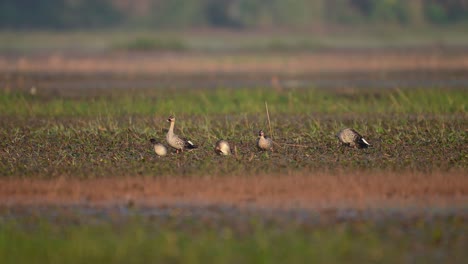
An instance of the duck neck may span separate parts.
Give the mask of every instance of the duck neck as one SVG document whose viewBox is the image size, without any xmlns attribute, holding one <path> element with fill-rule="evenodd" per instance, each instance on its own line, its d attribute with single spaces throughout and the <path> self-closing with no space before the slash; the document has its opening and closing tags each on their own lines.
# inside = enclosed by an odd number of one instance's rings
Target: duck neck
<svg viewBox="0 0 468 264">
<path fill-rule="evenodd" d="M 171 136 L 174 132 L 174 128 L 175 122 L 170 122 L 170 127 L 168 133 L 169 134 L 171 134 Z"/>
</svg>

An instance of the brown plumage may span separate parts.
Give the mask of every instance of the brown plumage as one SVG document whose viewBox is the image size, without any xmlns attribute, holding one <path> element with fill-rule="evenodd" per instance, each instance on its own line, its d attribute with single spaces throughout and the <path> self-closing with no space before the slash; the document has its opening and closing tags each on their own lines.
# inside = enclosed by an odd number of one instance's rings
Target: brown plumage
<svg viewBox="0 0 468 264">
<path fill-rule="evenodd" d="M 222 139 L 218 141 L 217 140 L 215 147 L 215 152 L 220 155 L 230 155 L 231 153 L 230 145 L 229 145 L 228 141 Z"/>
<path fill-rule="evenodd" d="M 179 136 L 174 133 L 175 120 L 175 116 L 168 116 L 170 117 L 166 120 L 170 123 L 170 127 L 166 135 L 166 140 L 169 145 L 173 148 L 176 149 L 176 152 L 182 151 L 185 149 L 194 149 L 198 147 L 199 146 L 194 145 L 191 141 L 184 138 L 180 138 Z"/>
<path fill-rule="evenodd" d="M 149 140 L 153 145 L 154 150 L 157 155 L 160 156 L 165 156 L 167 153 L 167 149 L 163 144 L 159 143 L 153 138 Z"/>
<path fill-rule="evenodd" d="M 262 130 L 259 131 L 259 136 L 257 142 L 257 147 L 261 150 L 269 150 L 273 151 L 273 142 L 271 138 L 265 136 L 264 131 Z"/>
<path fill-rule="evenodd" d="M 358 132 L 353 129 L 349 128 L 345 128 L 337 133 L 337 137 L 343 145 L 349 146 L 355 148 L 366 148 L 370 146 L 370 145 Z"/>
</svg>

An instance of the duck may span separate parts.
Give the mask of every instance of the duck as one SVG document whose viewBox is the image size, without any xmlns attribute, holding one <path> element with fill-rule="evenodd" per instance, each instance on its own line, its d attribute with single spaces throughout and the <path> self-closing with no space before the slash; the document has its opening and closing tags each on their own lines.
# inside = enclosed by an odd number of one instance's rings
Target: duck
<svg viewBox="0 0 468 264">
<path fill-rule="evenodd" d="M 170 127 L 166 135 L 166 140 L 169 145 L 170 146 L 175 149 L 176 149 L 176 153 L 182 152 L 186 149 L 196 149 L 198 146 L 193 143 L 189 140 L 180 137 L 174 133 L 175 119 L 175 117 L 171 115 L 167 120 L 167 122 L 170 122 Z"/>
<path fill-rule="evenodd" d="M 260 130 L 258 135 L 259 135 L 257 142 L 257 147 L 261 150 L 269 150 L 273 151 L 273 142 L 271 138 L 265 136 L 264 131 L 262 130 Z"/>
<path fill-rule="evenodd" d="M 357 131 L 351 128 L 344 128 L 343 130 L 339 131 L 336 135 L 340 142 L 344 145 L 355 148 L 367 148 L 372 145 L 366 141 Z"/>
<path fill-rule="evenodd" d="M 225 139 L 221 139 L 217 141 L 215 145 L 215 149 L 214 149 L 217 154 L 222 155 L 230 155 L 231 153 L 230 145 L 229 145 L 228 141 L 224 140 Z"/>
<path fill-rule="evenodd" d="M 153 145 L 154 150 L 157 155 L 160 156 L 165 156 L 167 153 L 167 148 L 162 144 L 157 142 L 156 139 L 152 138 L 151 137 L 150 141 Z"/>
</svg>

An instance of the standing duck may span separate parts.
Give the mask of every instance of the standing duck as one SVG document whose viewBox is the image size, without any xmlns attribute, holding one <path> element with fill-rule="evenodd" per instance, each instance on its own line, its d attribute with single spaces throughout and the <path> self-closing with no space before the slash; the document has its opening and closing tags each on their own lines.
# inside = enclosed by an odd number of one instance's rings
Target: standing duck
<svg viewBox="0 0 468 264">
<path fill-rule="evenodd" d="M 228 141 L 222 139 L 218 141 L 217 140 L 215 147 L 215 152 L 220 155 L 230 155 L 231 153 L 230 145 L 229 145 Z"/>
<path fill-rule="evenodd" d="M 262 130 L 259 131 L 259 136 L 257 142 L 257 147 L 261 150 L 269 150 L 273 151 L 273 142 L 271 138 L 265 136 L 264 131 Z"/>
<path fill-rule="evenodd" d="M 370 145 L 358 132 L 353 129 L 349 128 L 345 128 L 337 133 L 337 137 L 343 145 L 349 146 L 355 148 L 366 148 L 370 146 Z"/>
<path fill-rule="evenodd" d="M 165 156 L 167 153 L 167 149 L 163 144 L 159 143 L 153 138 L 149 140 L 153 145 L 154 150 L 157 155 L 160 156 Z"/>
<path fill-rule="evenodd" d="M 184 149 L 194 149 L 198 147 L 199 146 L 194 145 L 191 141 L 184 138 L 180 138 L 179 136 L 174 133 L 175 117 L 171 115 L 166 121 L 170 122 L 170 127 L 167 134 L 166 135 L 166 140 L 169 145 L 173 148 L 176 149 L 176 153 L 179 153 L 179 151 L 183 152 Z"/>
</svg>

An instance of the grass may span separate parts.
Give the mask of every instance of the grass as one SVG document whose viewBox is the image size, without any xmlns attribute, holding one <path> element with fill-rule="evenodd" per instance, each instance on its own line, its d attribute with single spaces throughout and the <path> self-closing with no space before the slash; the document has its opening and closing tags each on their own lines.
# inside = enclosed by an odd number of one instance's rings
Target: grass
<svg viewBox="0 0 468 264">
<path fill-rule="evenodd" d="M 111 221 L 84 224 L 84 217 L 76 217 L 68 215 L 68 220 L 75 219 L 77 224 L 59 224 L 60 220 L 50 220 L 35 216 L 4 222 L 0 225 L 0 258 L 3 263 L 86 263 L 95 262 L 118 263 L 146 263 L 150 262 L 173 263 L 294 263 L 314 262 L 335 263 L 366 263 L 370 262 L 387 263 L 415 262 L 420 263 L 462 263 L 466 258 L 466 226 L 461 218 L 453 216 L 429 218 L 419 217 L 410 220 L 360 221 L 321 225 L 305 224 L 284 226 L 277 223 L 269 223 L 255 217 L 248 218 L 234 225 L 229 224 L 218 225 L 207 218 L 201 223 L 189 218 L 171 217 L 165 220 L 133 218 L 127 219 L 122 223 Z M 64 216 L 59 214 L 57 219 Z"/>
<path fill-rule="evenodd" d="M 87 98 L 83 96 L 76 98 L 58 97 L 54 95 L 32 96 L 25 93 L 9 92 L 0 92 L 0 112 L 4 116 L 46 116 L 50 117 L 71 116 L 104 116 L 109 117 L 127 115 L 166 115 L 170 113 L 199 115 L 228 114 L 232 115 L 245 114 L 255 114 L 264 112 L 264 102 L 268 102 L 272 113 L 297 114 L 342 114 L 346 113 L 367 114 L 383 114 L 387 113 L 402 114 L 467 114 L 468 93 L 464 90 L 434 89 L 390 89 L 382 91 L 353 89 L 335 90 L 330 91 L 319 89 L 290 89 L 277 91 L 269 89 L 258 88 L 256 89 L 205 89 L 174 91 L 167 92 L 161 89 L 157 89 L 142 91 L 102 91 L 103 95 L 97 97 Z"/>
<path fill-rule="evenodd" d="M 181 40 L 177 39 L 156 38 L 144 37 L 138 37 L 128 41 L 124 43 L 120 43 L 115 45 L 115 50 L 136 51 L 182 51 L 187 50 L 186 46 Z"/>
<path fill-rule="evenodd" d="M 272 83 L 275 88 L 229 89 L 173 89 L 160 84 L 153 89 L 66 89 L 59 80 L 67 80 L 75 87 L 82 87 L 86 81 L 94 87 L 133 72 L 128 78 L 133 82 L 145 77 L 137 74 L 148 68 L 164 75 L 166 68 L 153 68 L 157 63 L 144 65 L 145 52 L 134 57 L 115 60 L 94 60 L 86 56 L 75 65 L 64 56 L 59 55 L 32 62 L 34 67 L 14 68 L 30 62 L 27 56 L 16 64 L 4 60 L 5 78 L 5 87 L 0 87 L 0 203 L 0 263 L 149 263 L 297 263 L 312 262 L 335 263 L 397 263 L 406 262 L 429 263 L 465 263 L 467 258 L 466 194 L 467 146 L 467 108 L 468 94 L 465 89 L 424 88 L 402 89 L 286 89 Z M 165 36 L 127 35 L 92 33 L 0 33 L 0 51 L 29 52 L 74 50 L 85 51 L 101 51 L 121 45 L 138 49 L 160 49 L 158 41 Z M 279 38 L 263 39 L 238 37 L 234 35 L 210 40 L 169 37 L 180 41 L 188 50 L 279 50 L 283 51 L 321 49 L 340 41 Z M 155 137 L 162 142 L 168 126 L 165 120 L 169 114 L 176 114 L 176 132 L 201 146 L 194 151 L 157 158 L 148 139 Z M 354 127 L 372 144 L 372 148 L 360 150 L 340 147 L 334 133 L 345 127 Z M 343 43 L 347 47 L 380 47 L 428 43 L 413 36 L 387 44 L 358 36 Z M 259 152 L 254 145 L 258 129 L 270 130 L 265 110 L 267 104 L 274 138 L 278 145 L 276 153 Z M 261 64 L 245 55 L 221 57 L 228 60 L 250 60 L 255 68 L 239 61 L 237 66 L 255 75 L 277 60 L 265 55 Z M 237 146 L 238 156 L 221 157 L 214 154 L 214 143 L 221 137 Z M 138 209 L 145 203 L 165 198 L 169 200 L 165 214 L 153 214 Z M 188 212 L 174 205 L 179 199 L 197 205 L 198 198 L 215 205 Z M 175 68 L 186 74 L 199 69 L 200 57 L 189 60 L 189 72 L 176 56 L 170 61 Z M 413 209 L 438 207 L 451 212 L 440 217 L 414 214 Z M 362 215 L 373 214 L 371 205 L 384 213 L 375 218 L 342 217 L 357 212 L 348 208 L 364 208 Z M 234 207 L 240 204 L 266 206 L 266 211 L 257 210 L 253 216 Z M 94 212 L 85 207 L 101 202 L 115 203 L 116 212 L 98 206 Z M 369 69 L 385 75 L 385 70 L 374 68 L 394 55 L 376 58 Z M 63 212 L 36 205 L 41 202 L 63 206 Z M 341 69 L 343 58 L 338 54 L 329 69 Z M 466 42 L 464 34 L 453 34 L 453 44 Z M 356 63 L 347 63 L 347 70 L 367 63 L 367 56 Z M 294 218 L 287 210 L 297 208 L 320 208 L 301 211 Z M 37 88 L 37 94 L 25 92 L 29 87 L 29 77 Z M 275 214 L 270 206 L 286 206 L 286 211 Z M 47 74 L 36 79 L 34 72 L 36 66 Z M 426 59 L 410 67 L 425 69 Z M 436 63 L 452 65 L 443 55 Z M 233 204 L 233 209 L 218 208 L 222 203 Z M 70 75 L 60 73 L 71 62 Z M 291 65 L 286 61 L 277 68 L 281 71 Z M 78 68 L 91 75 L 74 75 Z M 55 88 L 50 86 L 55 78 L 59 81 Z M 26 213 L 21 212 L 21 202 L 25 203 Z M 301 65 L 291 66 L 294 74 Z M 445 35 L 435 35 L 444 43 Z M 335 210 L 340 211 L 333 217 L 328 215 Z M 97 79 L 88 78 L 97 72 Z M 397 68 L 403 55 L 397 58 Z M 26 72 L 32 68 L 32 78 Z"/>
<path fill-rule="evenodd" d="M 54 177 L 64 175 L 87 177 L 136 174 L 145 175 L 196 175 L 249 174 L 306 170 L 362 169 L 369 170 L 416 170 L 425 171 L 459 169 L 466 169 L 468 155 L 466 151 L 466 109 L 467 93 L 463 90 L 420 89 L 366 91 L 288 90 L 273 92 L 263 89 L 221 89 L 199 91 L 183 90 L 163 94 L 158 90 L 147 90 L 140 93 L 124 92 L 103 95 L 91 98 L 44 97 L 13 93 L 2 93 L 0 111 L 3 115 L 0 124 L 0 176 Z M 165 119 L 172 113 L 176 113 L 176 132 L 200 145 L 200 149 L 180 155 L 170 155 L 161 162 L 156 158 L 149 143 L 149 139 L 154 137 L 163 142 L 168 125 Z M 370 149 L 359 151 L 339 148 L 335 133 L 345 127 L 354 127 L 374 146 Z M 267 130 L 268 124 L 264 109 L 267 100 L 275 139 L 280 146 L 277 152 L 271 154 L 258 152 L 255 147 L 256 133 L 261 129 Z M 226 139 L 238 147 L 238 158 L 222 159 L 213 155 L 213 145 L 220 138 Z"/>
<path fill-rule="evenodd" d="M 196 30 L 192 32 L 165 32 L 133 30 L 79 31 L 64 32 L 50 31 L 30 31 L 16 32 L 6 31 L 0 32 L 0 52 L 10 52 L 29 53 L 49 51 L 59 52 L 70 51 L 98 52 L 113 50 L 124 43 L 130 44 L 139 39 L 150 39 L 152 44 L 154 39 L 177 39 L 177 43 L 181 43 L 184 48 L 195 51 L 273 51 L 299 51 L 303 50 L 314 51 L 325 49 L 332 49 L 355 48 L 359 49 L 372 48 L 398 48 L 428 46 L 456 46 L 460 47 L 467 44 L 468 40 L 464 34 L 464 24 L 445 27 L 417 28 L 410 29 L 373 27 L 353 29 L 333 30 L 319 32 L 301 31 L 287 33 L 283 31 L 273 32 L 264 31 L 230 32 L 211 31 L 200 32 Z M 174 45 L 157 45 L 158 49 L 163 49 L 173 50 Z M 141 43 L 136 45 L 141 48 Z"/>
<path fill-rule="evenodd" d="M 467 92 L 459 89 L 409 89 L 357 90 L 285 89 L 273 90 L 258 88 L 252 89 L 174 90 L 170 89 L 116 90 L 70 96 L 40 90 L 37 95 L 18 92 L 1 92 L 0 97 L 0 171 L 2 196 L 10 208 L 0 207 L 0 259 L 2 263 L 149 263 L 297 263 L 312 262 L 335 263 L 397 263 L 406 262 L 429 263 L 466 263 L 467 229 L 464 216 L 465 178 L 468 162 L 466 143 L 467 114 L 466 110 Z M 342 204 L 344 200 L 358 207 L 368 201 L 382 209 L 383 215 L 376 218 L 357 218 L 329 217 L 327 211 L 309 210 L 290 218 L 286 211 L 276 215 L 259 211 L 254 216 L 230 209 L 215 213 L 217 205 L 192 212 L 168 205 L 166 214 L 151 215 L 138 210 L 141 200 L 185 198 L 197 205 L 195 200 L 205 198 L 215 205 L 228 196 L 248 203 L 270 203 L 293 200 L 285 205 L 289 208 L 305 203 Z M 163 142 L 168 125 L 165 119 L 172 113 L 176 114 L 176 132 L 201 145 L 198 150 L 157 158 L 148 140 L 154 137 Z M 335 136 L 336 131 L 348 126 L 353 127 L 364 135 L 374 147 L 361 150 L 340 147 Z M 274 138 L 279 145 L 275 153 L 260 152 L 255 148 L 256 132 L 268 126 L 264 103 L 267 102 Z M 426 209 L 438 204 L 455 213 L 439 216 L 415 215 L 403 210 L 396 213 L 387 207 L 392 202 L 410 210 L 412 202 L 421 202 Z M 28 201 L 61 201 L 65 209 L 60 212 L 32 205 L 23 214 L 20 203 L 21 194 Z M 227 139 L 238 148 L 238 157 L 221 157 L 214 154 L 214 143 L 220 138 Z M 94 215 L 70 204 L 108 201 L 117 203 L 117 213 L 98 208 Z M 305 214 L 312 214 L 317 218 L 307 218 Z M 167 188 L 166 195 L 159 188 Z"/>
</svg>

